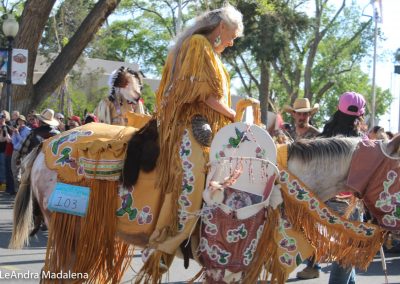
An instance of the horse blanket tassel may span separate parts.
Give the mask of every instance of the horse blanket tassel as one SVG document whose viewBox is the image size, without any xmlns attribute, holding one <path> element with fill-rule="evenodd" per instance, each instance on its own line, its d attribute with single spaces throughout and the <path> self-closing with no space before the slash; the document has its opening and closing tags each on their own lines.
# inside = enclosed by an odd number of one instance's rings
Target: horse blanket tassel
<svg viewBox="0 0 400 284">
<path fill-rule="evenodd" d="M 94 282 L 103 283 L 119 283 L 124 273 L 130 262 L 130 258 L 125 257 L 130 253 L 130 248 L 129 244 L 124 243 L 116 237 L 117 220 L 115 215 L 117 204 L 117 199 L 116 182 L 96 180 L 92 180 L 85 184 L 91 188 L 91 197 L 87 214 L 90 218 L 83 218 L 76 216 L 62 213 L 54 212 L 51 217 L 45 264 L 44 270 L 54 273 L 63 272 L 65 268 L 70 266 L 69 260 L 75 259 L 75 263 L 71 271 L 78 273 L 87 273 L 89 279 L 82 279 L 82 282 L 90 283 Z M 53 278 L 49 282 L 54 283 Z M 45 278 L 44 283 L 48 282 Z"/>
<path fill-rule="evenodd" d="M 353 265 L 361 269 L 366 270 L 369 264 L 373 259 L 383 242 L 385 232 L 377 226 L 365 223 L 347 220 L 334 213 L 323 203 L 295 176 L 290 173 L 287 168 L 287 146 L 278 147 L 278 167 L 280 171 L 280 180 L 282 196 L 284 200 L 284 211 L 285 215 L 295 230 L 302 231 L 316 249 L 315 253 L 317 261 L 325 261 L 334 260 L 339 262 L 342 266 L 347 267 Z M 365 257 L 353 257 L 357 255 L 361 255 Z"/>
</svg>

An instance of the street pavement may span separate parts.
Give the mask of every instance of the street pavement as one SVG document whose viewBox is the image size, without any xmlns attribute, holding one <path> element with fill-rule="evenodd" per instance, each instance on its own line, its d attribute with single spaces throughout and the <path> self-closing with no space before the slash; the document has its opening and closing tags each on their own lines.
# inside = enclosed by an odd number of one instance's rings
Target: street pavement
<svg viewBox="0 0 400 284">
<path fill-rule="evenodd" d="M 6 273 L 19 273 L 28 275 L 27 272 L 34 273 L 39 273 L 44 264 L 47 238 L 47 232 L 39 231 L 36 237 L 31 238 L 29 246 L 21 250 L 12 250 L 8 249 L 8 243 L 10 239 L 12 230 L 12 212 L 14 197 L 7 196 L 4 192 L 0 192 L 0 283 L 8 283 L 12 284 L 17 283 L 39 283 L 39 279 L 4 279 Z M 169 272 L 164 278 L 162 283 L 185 283 L 200 271 L 200 266 L 192 260 L 189 269 L 184 269 L 182 260 L 176 258 Z M 367 271 L 357 271 L 357 276 L 356 283 L 363 284 L 376 284 L 385 283 L 385 279 L 381 264 L 381 261 L 378 253 L 374 260 L 370 265 Z M 386 259 L 388 274 L 388 283 L 395 284 L 400 284 L 400 253 L 386 253 Z M 301 264 L 290 276 L 287 283 L 306 284 L 319 284 L 328 283 L 329 275 L 331 268 L 330 264 L 323 263 L 320 278 L 309 280 L 302 280 L 296 279 L 296 273 L 306 266 Z M 135 252 L 131 266 L 125 274 L 122 283 L 132 283 L 132 279 L 141 266 L 140 250 Z"/>
</svg>

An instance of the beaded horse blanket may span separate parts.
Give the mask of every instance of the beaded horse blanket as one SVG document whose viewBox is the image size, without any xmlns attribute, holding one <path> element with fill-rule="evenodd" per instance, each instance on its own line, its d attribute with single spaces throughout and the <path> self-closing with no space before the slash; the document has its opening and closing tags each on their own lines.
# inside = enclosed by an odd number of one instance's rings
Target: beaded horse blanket
<svg viewBox="0 0 400 284">
<path fill-rule="evenodd" d="M 353 155 L 351 163 L 350 170 L 347 182 L 347 186 L 356 191 L 370 212 L 377 220 L 380 226 L 396 234 L 400 234 L 400 185 L 399 181 L 400 169 L 400 158 L 390 157 L 384 151 L 382 142 L 378 141 L 361 141 L 356 151 Z M 373 179 L 369 178 L 374 175 Z"/>
<path fill-rule="evenodd" d="M 84 179 L 94 179 L 114 181 L 118 181 L 123 166 L 127 144 L 132 135 L 137 129 L 132 127 L 116 126 L 112 126 L 100 123 L 91 123 L 65 132 L 45 141 L 42 148 L 46 158 L 46 164 L 49 169 L 57 171 L 59 179 L 67 183 L 78 183 Z"/>
<path fill-rule="evenodd" d="M 63 133 L 45 141 L 42 148 L 45 155 L 46 164 L 48 168 L 57 172 L 57 179 L 65 183 L 89 186 L 91 190 L 89 208 L 100 206 L 99 199 L 114 211 L 113 220 L 116 220 L 118 236 L 128 242 L 143 246 L 147 243 L 149 234 L 153 231 L 160 205 L 160 193 L 155 188 L 155 170 L 146 173 L 140 170 L 138 182 L 131 188 L 118 187 L 118 183 L 124 164 L 128 142 L 137 129 L 133 127 L 118 126 L 100 123 L 90 123 Z M 93 210 L 97 213 L 90 214 L 89 220 L 95 220 L 99 211 Z M 109 205 L 116 201 L 114 206 Z M 110 198 L 105 202 L 106 196 Z"/>
<path fill-rule="evenodd" d="M 366 270 L 369 264 L 373 259 L 376 253 L 379 249 L 383 241 L 384 233 L 379 227 L 371 224 L 348 220 L 331 211 L 326 205 L 317 198 L 303 182 L 289 171 L 287 166 L 288 158 L 288 150 L 287 145 L 281 145 L 278 149 L 278 157 L 277 162 L 280 173 L 279 181 L 284 202 L 284 218 L 280 222 L 280 227 L 279 232 L 283 238 L 278 243 L 282 253 L 279 257 L 279 262 L 285 266 L 290 266 L 295 263 L 299 264 L 295 251 L 297 249 L 290 249 L 286 244 L 291 244 L 296 248 L 296 243 L 300 240 L 304 241 L 304 237 L 315 249 L 314 253 L 316 261 L 337 260 L 344 266 L 354 266 Z M 285 228 L 289 228 L 297 232 L 297 237 L 293 238 L 286 238 Z M 362 257 L 354 258 L 355 254 Z"/>
</svg>

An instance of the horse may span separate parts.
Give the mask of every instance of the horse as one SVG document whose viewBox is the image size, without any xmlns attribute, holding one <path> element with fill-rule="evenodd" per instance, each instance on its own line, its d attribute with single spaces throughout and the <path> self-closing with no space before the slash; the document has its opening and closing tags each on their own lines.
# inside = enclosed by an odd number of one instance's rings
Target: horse
<svg viewBox="0 0 400 284">
<path fill-rule="evenodd" d="M 121 125 L 125 126 L 128 125 L 128 118 L 127 113 L 132 112 L 144 115 L 145 113 L 143 103 L 140 98 L 143 85 L 143 73 L 122 66 L 113 72 L 110 76 L 109 82 L 110 90 L 108 97 L 102 99 L 99 103 L 94 112 L 100 122 L 116 125 Z"/>
<path fill-rule="evenodd" d="M 287 170 L 308 186 L 322 202 L 342 191 L 347 181 L 351 167 L 353 155 L 359 147 L 360 139 L 336 137 L 331 138 L 294 142 L 288 146 Z M 47 208 L 48 200 L 55 187 L 59 177 L 57 172 L 48 168 L 45 161 L 46 157 L 40 149 L 36 149 L 24 159 L 22 166 L 24 170 L 22 179 L 29 182 L 31 186 L 21 186 L 16 198 L 14 213 L 15 218 L 12 239 L 9 247 L 20 248 L 28 241 L 31 225 L 33 202 L 39 206 L 49 227 L 50 236 L 54 224 L 51 223 L 51 213 Z M 123 168 L 121 182 L 124 186 L 119 189 L 123 191 L 130 185 L 141 182 L 146 173 L 141 171 L 140 167 L 136 165 L 135 172 L 130 171 L 130 165 L 135 162 L 130 156 L 130 151 L 128 147 L 125 163 Z M 117 226 L 114 231 L 122 238 L 123 242 L 113 243 L 115 236 L 111 235 L 113 249 L 118 250 L 117 254 L 125 252 L 129 249 L 123 243 L 128 243 L 143 246 L 148 242 L 148 234 L 137 234 L 131 238 L 125 231 L 121 232 Z M 148 225 L 156 216 L 155 212 L 149 212 L 145 205 L 142 210 L 135 211 L 129 206 L 121 206 L 122 213 L 130 217 L 139 216 L 138 222 L 142 219 L 142 225 Z M 398 152 L 400 137 L 399 135 L 389 142 L 379 144 L 379 149 L 393 160 L 399 159 Z M 118 263 L 119 273 L 122 273 L 127 263 L 119 259 L 106 265 L 110 271 L 103 279 L 119 279 L 120 275 L 116 276 L 112 274 Z M 146 131 L 139 131 L 147 140 L 154 142 L 157 138 L 156 123 L 147 125 L 153 135 L 146 134 Z M 115 215 L 115 209 L 106 203 L 98 204 L 106 212 L 101 216 L 110 221 L 110 227 L 113 222 L 113 218 L 108 219 L 107 214 Z M 131 144 L 138 148 L 143 149 L 148 143 L 142 141 L 133 135 Z M 74 266 L 75 256 L 67 255 L 70 259 L 61 261 L 63 266 Z M 70 247 L 77 246 L 76 236 L 68 237 Z M 102 254 L 113 256 L 112 251 L 99 248 Z M 149 189 L 144 196 L 150 196 L 158 193 Z M 83 222 L 73 221 L 70 226 L 81 226 Z M 123 200 L 123 205 L 127 205 L 133 201 L 128 198 Z M 151 173 L 153 166 L 147 165 L 146 171 Z M 116 188 L 116 182 L 104 186 Z M 151 187 L 154 183 L 145 182 L 144 186 Z M 157 153 L 157 149 L 153 149 L 147 153 Z M 48 255 L 55 248 L 48 247 Z M 86 243 L 80 248 L 94 245 Z M 373 180 L 374 176 L 368 176 L 368 180 Z M 296 226 L 295 222 L 292 218 L 292 225 Z M 140 156 L 135 161 L 145 158 Z M 110 201 L 114 200 L 115 196 L 111 196 Z M 103 150 L 111 146 L 107 144 Z M 153 164 L 157 159 L 153 157 Z M 74 250 L 80 252 L 79 247 Z M 84 148 L 89 151 L 91 147 Z M 154 148 L 158 143 L 153 143 Z M 74 230 L 76 234 L 80 230 Z M 349 189 L 354 191 L 355 187 Z M 138 143 L 142 146 L 137 147 Z"/>
</svg>

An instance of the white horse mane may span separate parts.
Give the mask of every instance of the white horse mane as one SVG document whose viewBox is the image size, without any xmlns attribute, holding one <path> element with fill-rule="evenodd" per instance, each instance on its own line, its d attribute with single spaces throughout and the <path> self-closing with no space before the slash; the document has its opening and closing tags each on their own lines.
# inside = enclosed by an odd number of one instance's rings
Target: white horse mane
<svg viewBox="0 0 400 284">
<path fill-rule="evenodd" d="M 346 190 L 345 185 L 351 161 L 352 155 L 361 139 L 358 138 L 332 137 L 334 138 L 320 138 L 313 140 L 302 140 L 292 143 L 288 149 L 288 169 L 295 175 L 302 178 L 302 181 L 314 191 L 321 200 L 325 201 L 334 196 L 339 192 Z"/>
</svg>

